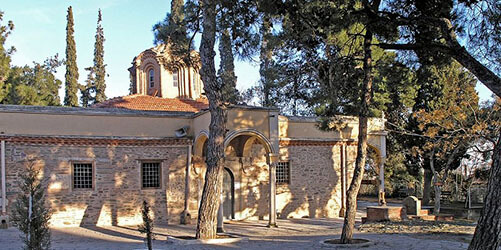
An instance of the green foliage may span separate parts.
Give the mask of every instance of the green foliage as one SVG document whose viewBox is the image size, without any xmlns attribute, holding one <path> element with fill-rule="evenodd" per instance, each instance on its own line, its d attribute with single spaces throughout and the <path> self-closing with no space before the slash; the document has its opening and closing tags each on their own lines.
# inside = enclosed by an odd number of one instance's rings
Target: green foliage
<svg viewBox="0 0 501 250">
<path fill-rule="evenodd" d="M 234 64 L 234 60 L 230 35 L 228 30 L 224 30 L 221 34 L 219 43 L 220 61 L 220 67 L 218 71 L 218 80 L 221 81 L 223 101 L 226 103 L 230 103 L 235 104 L 239 101 L 239 95 L 238 91 L 236 87 L 237 78 L 235 74 Z"/>
<path fill-rule="evenodd" d="M 43 64 L 35 63 L 33 67 L 26 66 L 22 67 L 12 67 L 9 76 L 5 82 L 7 95 L 0 103 L 5 104 L 28 105 L 51 106 L 60 106 L 60 100 L 58 91 L 62 84 L 62 82 L 55 77 L 56 69 L 63 63 L 58 58 L 58 54 L 55 57 L 47 59 Z"/>
<path fill-rule="evenodd" d="M 459 158 L 465 154 L 467 149 L 480 139 L 485 138 L 487 134 L 497 133 L 500 125 L 496 119 L 492 119 L 490 115 L 484 112 L 491 112 L 481 108 L 478 96 L 475 90 L 476 80 L 472 74 L 467 71 L 457 63 L 455 62 L 439 71 L 434 72 L 438 80 L 443 86 L 440 98 L 432 102 L 429 109 L 419 109 L 414 115 L 418 122 L 418 127 L 428 139 L 422 149 L 440 148 L 437 152 L 437 157 L 444 158 L 457 147 L 461 147 L 465 148 Z"/>
<path fill-rule="evenodd" d="M 14 205 L 14 210 L 12 215 L 12 219 L 15 224 L 23 234 L 22 239 L 25 245 L 24 249 L 34 250 L 45 249 L 50 249 L 51 241 L 51 236 L 49 226 L 49 221 L 51 216 L 51 212 L 45 205 L 45 197 L 44 188 L 39 178 L 41 172 L 35 166 L 35 162 L 30 160 L 27 164 L 27 169 L 21 176 L 21 194 L 18 196 Z"/>
<path fill-rule="evenodd" d="M 146 235 L 146 239 L 147 245 L 149 250 L 152 250 L 152 240 L 154 239 L 154 235 L 153 230 L 154 226 L 153 221 L 150 214 L 151 208 L 147 202 L 143 201 L 141 209 L 141 211 L 143 222 L 138 228 L 139 232 Z"/>
<path fill-rule="evenodd" d="M 81 95 L 80 99 L 83 107 L 88 107 L 96 102 L 95 97 L 96 93 L 96 89 L 95 82 L 96 84 L 95 73 L 95 67 L 89 67 L 85 69 L 89 72 L 87 76 L 87 78 L 85 82 L 87 84 L 83 85 L 79 85 Z"/>
<path fill-rule="evenodd" d="M 66 63 L 65 86 L 65 91 L 64 106 L 71 106 L 75 107 L 78 106 L 78 99 L 77 94 L 79 85 L 78 82 L 79 75 L 78 70 L 76 59 L 77 59 L 76 50 L 76 46 L 74 38 L 74 22 L 73 17 L 72 6 L 68 7 L 66 34 L 66 58 L 65 65 Z"/>
<path fill-rule="evenodd" d="M 87 107 L 93 104 L 101 102 L 106 100 L 105 90 L 106 86 L 105 81 L 106 73 L 104 61 L 104 41 L 105 41 L 103 29 L 101 25 L 102 19 L 101 9 L 98 12 L 98 18 L 95 38 L 94 55 L 94 65 L 85 69 L 89 72 L 86 80 L 84 85 L 78 85 L 81 92 L 81 100 L 82 106 Z"/>
<path fill-rule="evenodd" d="M 185 19 L 184 0 L 171 0 L 171 13 L 167 13 L 167 15 L 163 21 L 159 22 L 153 26 L 153 30 L 155 38 L 154 40 L 155 44 L 166 44 L 169 51 L 169 54 L 173 56 L 174 62 L 168 60 L 163 63 L 168 67 L 172 67 L 177 63 L 182 62 L 187 65 L 197 65 L 198 61 L 198 57 L 192 55 L 191 51 L 193 48 L 193 44 L 191 39 L 188 35 L 187 24 Z M 192 3 L 193 8 L 199 8 L 199 6 Z M 198 13 L 198 11 L 190 12 L 191 13 Z M 194 21 L 198 22 L 198 18 Z"/>
<path fill-rule="evenodd" d="M 96 91 L 95 102 L 98 103 L 106 100 L 105 90 L 106 88 L 105 80 L 106 74 L 104 60 L 104 41 L 105 41 L 103 29 L 101 25 L 102 20 L 101 9 L 98 13 L 98 18 L 95 38 L 96 38 L 95 44 L 94 57 L 95 79 L 95 85 Z"/>
<path fill-rule="evenodd" d="M 0 100 L 0 104 L 5 99 L 9 91 L 7 86 L 5 84 L 6 79 L 8 78 L 11 66 L 10 67 L 11 58 L 11 54 L 15 51 L 14 47 L 9 48 L 5 48 L 5 43 L 7 38 L 10 34 L 14 28 L 12 21 L 10 21 L 5 25 L 1 24 L 3 20 L 3 12 L 0 11 Z"/>
</svg>

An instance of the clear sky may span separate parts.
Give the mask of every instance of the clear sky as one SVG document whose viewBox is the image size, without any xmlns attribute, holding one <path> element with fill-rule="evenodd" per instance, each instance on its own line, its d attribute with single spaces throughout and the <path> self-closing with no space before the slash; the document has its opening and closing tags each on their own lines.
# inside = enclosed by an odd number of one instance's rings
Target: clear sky
<svg viewBox="0 0 501 250">
<path fill-rule="evenodd" d="M 77 51 L 77 62 L 80 74 L 79 82 L 84 83 L 88 73 L 83 69 L 92 66 L 98 8 L 102 10 L 105 39 L 105 64 L 107 64 L 106 93 L 107 97 L 113 97 L 127 95 L 129 86 L 129 68 L 134 57 L 144 50 L 153 47 L 153 37 L 152 26 L 159 21 L 163 20 L 170 9 L 170 0 L 91 0 L 79 1 L 57 0 L 1 0 L 0 10 L 4 12 L 3 26 L 10 20 L 14 21 L 15 29 L 7 40 L 7 46 L 14 45 L 17 50 L 12 57 L 12 64 L 21 66 L 27 64 L 32 65 L 33 61 L 42 62 L 47 58 L 58 53 L 61 60 L 65 58 L 66 17 L 68 5 L 73 7 L 75 35 Z M 236 73 L 238 77 L 237 89 L 242 90 L 257 84 L 259 77 L 258 63 L 236 62 Z M 57 77 L 64 82 L 65 67 L 58 68 Z M 195 46 L 199 48 L 199 39 L 195 39 Z M 60 89 L 61 97 L 64 92 L 64 86 Z"/>
<path fill-rule="evenodd" d="M 142 51 L 153 46 L 153 38 L 152 26 L 159 21 L 163 20 L 170 7 L 170 0 L 91 0 L 80 1 L 58 0 L 1 0 L 0 10 L 4 12 L 4 25 L 10 20 L 14 21 L 15 29 L 7 41 L 7 45 L 14 45 L 17 50 L 12 57 L 12 64 L 21 66 L 27 64 L 31 65 L 33 61 L 42 62 L 48 57 L 58 54 L 61 59 L 65 58 L 66 15 L 68 6 L 72 5 L 73 9 L 75 28 L 75 38 L 77 49 L 77 62 L 80 74 L 79 82 L 83 83 L 88 73 L 83 69 L 92 65 L 97 16 L 98 9 L 101 8 L 103 16 L 103 25 L 105 37 L 105 62 L 107 66 L 106 93 L 107 97 L 123 96 L 128 94 L 129 80 L 129 74 L 127 70 L 131 65 L 132 59 Z M 236 72 L 238 79 L 237 87 L 240 91 L 256 84 L 259 78 L 258 63 L 236 62 Z M 490 91 L 479 83 L 477 89 L 482 100 L 488 99 L 491 95 Z M 57 71 L 57 77 L 64 82 L 64 75 L 65 71 L 64 66 Z M 60 89 L 61 97 L 64 90 L 64 86 Z M 195 39 L 197 49 L 200 41 Z"/>
</svg>

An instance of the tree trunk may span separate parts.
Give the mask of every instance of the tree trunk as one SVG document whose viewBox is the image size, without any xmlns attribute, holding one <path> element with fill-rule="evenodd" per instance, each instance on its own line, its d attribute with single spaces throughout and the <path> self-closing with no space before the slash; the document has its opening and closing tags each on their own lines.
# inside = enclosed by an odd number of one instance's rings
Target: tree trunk
<svg viewBox="0 0 501 250">
<path fill-rule="evenodd" d="M 212 239 L 216 237 L 217 213 L 219 207 L 222 182 L 222 172 L 224 165 L 224 142 L 226 117 L 227 113 L 222 101 L 222 97 L 221 84 L 217 81 L 214 60 L 215 53 L 214 49 L 216 26 L 216 2 L 209 0 L 202 1 L 203 23 L 203 29 L 200 50 L 202 66 L 201 69 L 201 75 L 204 85 L 204 89 L 209 102 L 209 109 L 211 117 L 206 159 L 207 167 L 205 175 L 205 180 L 197 222 L 196 238 L 205 239 Z"/>
<path fill-rule="evenodd" d="M 153 249 L 152 244 L 152 240 L 151 233 L 148 233 L 147 236 L 147 244 L 148 250 L 152 250 Z"/>
<path fill-rule="evenodd" d="M 434 146 L 431 153 L 430 154 L 430 165 L 431 171 L 433 175 L 432 181 L 434 188 L 435 192 L 434 205 L 434 215 L 438 215 L 440 211 L 440 202 L 441 190 L 439 184 L 440 179 L 437 171 L 436 171 L 434 166 L 435 146 Z"/>
<path fill-rule="evenodd" d="M 440 199 L 441 197 L 441 188 L 437 183 L 438 176 L 434 176 L 433 179 L 435 195 L 434 202 L 434 212 L 433 210 L 434 215 L 438 215 L 440 213 L 441 203 Z"/>
<path fill-rule="evenodd" d="M 423 205 L 428 205 L 430 201 L 431 188 L 431 184 L 433 176 L 431 170 L 427 169 L 424 170 L 424 174 L 423 195 Z"/>
<path fill-rule="evenodd" d="M 364 75 L 362 90 L 361 106 L 359 116 L 359 129 L 357 149 L 357 154 L 354 172 L 351 183 L 347 192 L 347 208 L 340 241 L 344 244 L 349 244 L 352 242 L 357 206 L 357 197 L 363 176 L 367 153 L 367 135 L 368 125 L 369 107 L 372 101 L 372 85 L 373 81 L 372 68 L 372 56 L 371 43 L 373 38 L 373 34 L 370 26 L 366 24 L 366 32 L 364 36 L 363 49 L 364 47 L 364 59 L 363 63 Z M 380 1 L 376 0 L 371 7 L 367 1 L 364 1 L 365 8 L 369 8 L 378 9 Z"/>
<path fill-rule="evenodd" d="M 271 21 L 269 16 L 266 13 L 263 17 L 262 24 L 260 29 L 261 35 L 260 62 L 260 80 L 262 85 L 263 91 L 263 106 L 268 107 L 273 106 L 271 98 L 271 88 L 272 80 L 270 74 L 270 70 L 272 61 L 272 51 L 269 42 L 270 37 L 271 33 Z"/>
<path fill-rule="evenodd" d="M 501 239 L 501 171 L 501 134 L 494 149 L 492 162 L 486 197 L 485 196 L 484 206 L 477 224 L 473 238 L 468 249 L 471 250 L 495 250 L 499 247 Z"/>
<path fill-rule="evenodd" d="M 470 54 L 458 41 L 456 36 L 454 27 L 450 19 L 445 18 L 441 18 L 439 24 L 445 39 L 447 43 L 450 48 L 450 55 L 464 67 L 468 69 L 472 73 L 488 88 L 499 97 L 501 97 L 501 80 L 496 74 L 481 63 Z"/>
</svg>

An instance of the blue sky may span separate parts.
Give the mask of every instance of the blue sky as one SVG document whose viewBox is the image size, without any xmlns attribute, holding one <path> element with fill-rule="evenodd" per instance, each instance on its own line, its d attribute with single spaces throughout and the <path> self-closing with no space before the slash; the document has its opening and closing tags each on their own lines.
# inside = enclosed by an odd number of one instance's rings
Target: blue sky
<svg viewBox="0 0 501 250">
<path fill-rule="evenodd" d="M 81 84 L 85 81 L 87 74 L 84 69 L 92 65 L 94 40 L 98 9 L 101 8 L 103 15 L 103 26 L 106 40 L 105 45 L 105 61 L 109 76 L 106 80 L 107 87 L 106 92 L 107 97 L 123 96 L 128 94 L 129 80 L 129 74 L 127 70 L 131 65 L 132 59 L 142 51 L 153 46 L 153 40 L 152 25 L 163 19 L 170 8 L 170 1 L 150 0 L 91 0 L 79 1 L 57 0 L 3 0 L 0 10 L 4 12 L 4 24 L 9 20 L 14 21 L 15 29 L 7 41 L 7 45 L 14 45 L 17 50 L 12 57 L 12 64 L 21 66 L 27 64 L 31 65 L 33 61 L 42 62 L 47 58 L 58 53 L 61 59 L 65 58 L 66 12 L 69 5 L 73 6 L 75 26 L 75 37 L 77 49 L 77 63 L 79 68 Z M 236 62 L 236 73 L 238 77 L 237 89 L 242 90 L 257 84 L 259 77 L 258 64 L 246 62 Z M 491 96 L 491 92 L 479 83 L 477 89 L 482 100 L 486 100 Z M 60 67 L 57 73 L 57 77 L 64 81 L 64 67 Z M 195 43 L 198 48 L 199 42 L 196 38 Z M 61 96 L 64 91 L 64 87 L 60 89 Z"/>
<path fill-rule="evenodd" d="M 7 45 L 14 45 L 17 50 L 12 57 L 12 64 L 21 66 L 27 64 L 32 65 L 33 61 L 42 62 L 47 58 L 58 53 L 61 59 L 65 58 L 66 15 L 68 6 L 72 5 L 75 25 L 75 38 L 77 49 L 77 60 L 80 76 L 79 80 L 82 84 L 86 80 L 87 72 L 83 69 L 92 65 L 98 8 L 101 8 L 103 16 L 103 25 L 105 36 L 105 61 L 109 76 L 106 80 L 107 87 L 106 92 L 107 97 L 123 96 L 128 94 L 129 80 L 129 74 L 127 70 L 131 65 L 132 59 L 142 51 L 153 46 L 153 38 L 152 26 L 159 21 L 163 20 L 170 9 L 170 2 L 157 0 L 96 0 L 74 1 L 50 0 L 31 1 L 27 0 L 3 0 L 0 10 L 4 12 L 4 25 L 11 19 L 16 27 L 7 40 Z M 236 73 L 238 77 L 237 89 L 241 90 L 257 84 L 259 76 L 258 63 L 236 62 Z M 57 72 L 57 77 L 64 81 L 65 69 L 63 65 Z M 200 40 L 196 39 L 195 44 L 198 49 Z M 60 89 L 61 96 L 64 91 L 64 87 Z"/>
</svg>

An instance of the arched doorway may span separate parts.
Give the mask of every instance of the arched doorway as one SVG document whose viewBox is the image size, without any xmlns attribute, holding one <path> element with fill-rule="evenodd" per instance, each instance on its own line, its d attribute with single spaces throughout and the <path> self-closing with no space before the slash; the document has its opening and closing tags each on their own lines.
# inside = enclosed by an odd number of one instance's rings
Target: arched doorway
<svg viewBox="0 0 501 250">
<path fill-rule="evenodd" d="M 230 169 L 226 168 L 224 168 L 223 175 L 223 187 L 222 191 L 223 207 L 223 217 L 226 219 L 234 219 L 235 217 L 234 205 L 235 201 L 234 182 L 234 178 L 233 174 Z"/>
</svg>

